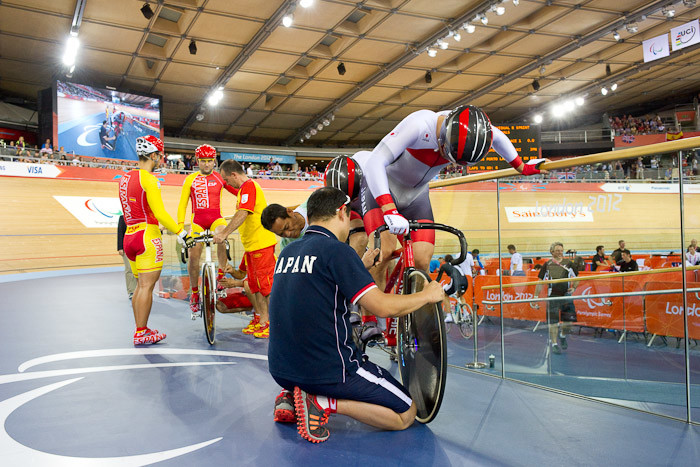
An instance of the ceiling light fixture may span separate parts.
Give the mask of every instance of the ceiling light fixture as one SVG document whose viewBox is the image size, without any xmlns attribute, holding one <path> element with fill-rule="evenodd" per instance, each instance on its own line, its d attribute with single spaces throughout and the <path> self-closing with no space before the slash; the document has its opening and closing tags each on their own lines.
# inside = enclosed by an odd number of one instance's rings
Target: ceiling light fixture
<svg viewBox="0 0 700 467">
<path fill-rule="evenodd" d="M 283 26 L 288 27 L 290 27 L 293 23 L 293 16 L 292 14 L 288 14 L 283 17 L 282 22 Z"/>
<path fill-rule="evenodd" d="M 313 5 L 314 1 L 315 0 L 301 0 L 299 3 L 300 6 L 304 8 L 308 8 Z"/>
<path fill-rule="evenodd" d="M 696 6 L 696 0 L 683 0 L 683 5 L 688 8 L 691 8 Z"/>
<path fill-rule="evenodd" d="M 514 6 L 518 6 L 519 4 L 519 0 L 512 0 L 512 2 Z"/>
<path fill-rule="evenodd" d="M 314 136 L 319 132 L 315 129 L 317 128 L 311 128 L 309 131 L 311 135 L 312 136 Z"/>
<path fill-rule="evenodd" d="M 215 106 L 219 104 L 219 103 L 223 98 L 223 92 L 221 88 L 219 88 L 210 95 L 208 99 L 208 103 L 212 106 Z"/>
<path fill-rule="evenodd" d="M 464 29 L 470 34 L 474 33 L 476 28 L 476 26 L 472 24 L 469 23 L 464 26 Z"/>
<path fill-rule="evenodd" d="M 618 87 L 619 86 L 615 83 L 614 82 L 611 86 L 611 90 L 614 91 L 616 91 Z"/>
<path fill-rule="evenodd" d="M 149 20 L 154 16 L 154 12 L 153 11 L 148 3 L 145 3 L 141 8 L 140 10 L 145 18 Z"/>
<path fill-rule="evenodd" d="M 461 40 L 461 34 L 459 32 L 455 32 L 453 35 L 453 37 L 456 42 L 460 42 Z"/>
<path fill-rule="evenodd" d="M 66 42 L 66 46 L 65 51 L 63 57 L 63 63 L 68 67 L 73 67 L 75 64 L 78 50 L 80 46 L 80 42 L 75 35 L 71 34 Z M 72 74 L 72 71 L 68 72 Z"/>
<path fill-rule="evenodd" d="M 669 19 L 674 17 L 675 15 L 675 9 L 672 4 L 662 8 L 661 12 Z"/>
<path fill-rule="evenodd" d="M 534 123 L 538 124 L 542 123 L 543 119 L 542 115 L 538 114 L 536 114 L 533 119 Z M 514 0 L 516 1 L 518 0 Z"/>
<path fill-rule="evenodd" d="M 323 125 L 325 126 L 329 126 L 331 122 L 329 118 L 324 118 L 322 122 Z"/>
<path fill-rule="evenodd" d="M 449 44 L 444 40 L 443 39 L 439 39 L 436 44 L 440 49 L 445 50 L 449 47 Z"/>
<path fill-rule="evenodd" d="M 487 25 L 488 23 L 488 19 L 486 15 L 487 14 L 482 14 L 480 20 L 483 25 Z"/>
<path fill-rule="evenodd" d="M 346 68 L 343 62 L 342 62 L 337 66 L 337 70 L 339 74 L 339 75 L 343 76 L 346 72 Z"/>
<path fill-rule="evenodd" d="M 325 126 L 321 123 L 318 123 L 316 127 L 316 128 L 318 131 L 322 131 L 324 127 Z"/>
<path fill-rule="evenodd" d="M 433 48 L 428 48 L 427 51 L 428 56 L 432 58 L 436 57 L 437 53 L 437 50 Z"/>
<path fill-rule="evenodd" d="M 584 103 L 585 102 L 583 97 L 577 97 L 575 100 L 576 105 L 578 106 L 582 106 Z"/>
<path fill-rule="evenodd" d="M 612 36 L 613 34 L 613 38 L 617 41 L 620 41 L 621 37 L 618 31 L 616 30 L 614 30 Z"/>
<path fill-rule="evenodd" d="M 191 40 L 188 47 L 189 49 L 189 53 L 192 55 L 196 55 L 197 53 L 197 48 L 195 40 Z"/>
<path fill-rule="evenodd" d="M 432 76 L 431 71 L 427 70 L 425 74 L 424 79 L 427 84 L 430 84 L 432 81 Z"/>
<path fill-rule="evenodd" d="M 601 90 L 601 94 L 604 96 L 608 94 L 608 89 L 606 87 L 602 87 Z"/>
<path fill-rule="evenodd" d="M 546 68 L 545 65 L 542 65 L 540 69 L 539 70 L 539 71 L 541 75 L 545 73 L 546 72 Z"/>
<path fill-rule="evenodd" d="M 499 7 L 496 7 L 495 11 L 498 16 L 502 16 L 505 12 L 506 11 L 505 7 L 501 6 L 497 6 Z"/>
<path fill-rule="evenodd" d="M 307 131 L 304 135 L 304 138 L 308 140 L 308 138 L 309 140 L 311 136 L 310 132 Z"/>
<path fill-rule="evenodd" d="M 632 34 L 636 34 L 638 31 L 638 24 L 635 22 L 630 22 L 625 25 L 625 27 L 628 33 Z"/>
</svg>

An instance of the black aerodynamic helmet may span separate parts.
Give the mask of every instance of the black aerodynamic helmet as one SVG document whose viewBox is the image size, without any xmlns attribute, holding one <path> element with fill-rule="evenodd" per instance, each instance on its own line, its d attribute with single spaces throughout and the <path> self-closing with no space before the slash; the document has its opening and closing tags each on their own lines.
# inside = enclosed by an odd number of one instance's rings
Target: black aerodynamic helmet
<svg viewBox="0 0 700 467">
<path fill-rule="evenodd" d="M 358 163 L 350 157 L 346 156 L 338 156 L 330 161 L 326 168 L 324 176 L 324 185 L 338 188 L 353 200 L 359 195 L 361 181 L 362 179 L 362 171 Z"/>
<path fill-rule="evenodd" d="M 493 136 L 491 125 L 489 118 L 480 108 L 465 105 L 454 109 L 447 117 L 440 136 L 439 143 L 445 155 L 451 162 L 463 165 L 473 165 L 479 162 L 490 150 Z"/>
</svg>

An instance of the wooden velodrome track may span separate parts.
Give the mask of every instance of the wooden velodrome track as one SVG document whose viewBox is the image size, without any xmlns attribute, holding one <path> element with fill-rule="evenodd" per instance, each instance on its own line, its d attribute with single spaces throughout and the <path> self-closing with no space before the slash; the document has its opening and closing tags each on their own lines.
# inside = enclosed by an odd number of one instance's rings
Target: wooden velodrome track
<svg viewBox="0 0 700 467">
<path fill-rule="evenodd" d="M 479 248 L 484 255 L 495 255 L 498 251 L 498 221 L 496 212 L 500 212 L 501 242 L 502 253 L 506 255 L 505 246 L 514 242 L 522 254 L 546 252 L 553 241 L 562 241 L 567 249 L 590 252 L 599 244 L 605 245 L 609 254 L 616 247 L 618 239 L 625 239 L 632 250 L 680 251 L 680 198 L 678 194 L 654 193 L 622 193 L 615 196 L 598 191 L 560 192 L 554 191 L 500 192 L 501 210 L 497 206 L 496 183 L 488 183 L 493 187 L 475 191 L 465 184 L 457 190 L 443 189 L 430 190 L 436 220 L 463 230 L 471 248 Z M 53 195 L 99 197 L 117 197 L 117 182 L 106 182 L 0 177 L 0 234 L 3 238 L 0 248 L 0 274 L 70 268 L 120 266 L 122 262 L 116 251 L 116 229 L 87 228 L 54 199 Z M 557 206 L 563 203 L 588 207 L 593 198 L 595 202 L 592 222 L 523 223 L 508 221 L 504 208 L 546 206 Z M 684 194 L 686 242 L 700 235 L 700 194 Z M 308 197 L 309 191 L 270 189 L 264 191 L 268 202 L 290 206 L 298 204 Z M 162 186 L 162 192 L 166 208 L 171 215 L 175 216 L 180 193 L 180 187 Z M 436 254 L 455 253 L 458 248 L 452 239 L 438 235 Z M 235 198 L 225 193 L 223 214 L 228 217 L 234 213 Z M 240 259 L 240 243 L 237 243 L 235 256 Z"/>
</svg>

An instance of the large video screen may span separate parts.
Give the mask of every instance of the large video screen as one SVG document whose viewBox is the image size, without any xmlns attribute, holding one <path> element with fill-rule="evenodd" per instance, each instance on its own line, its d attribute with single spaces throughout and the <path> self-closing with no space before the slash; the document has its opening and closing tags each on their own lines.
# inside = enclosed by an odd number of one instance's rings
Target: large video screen
<svg viewBox="0 0 700 467">
<path fill-rule="evenodd" d="M 151 134 L 162 139 L 161 112 L 161 97 L 140 95 L 70 82 L 56 81 L 57 101 L 57 147 L 63 146 L 66 152 L 73 152 L 78 155 L 90 157 L 103 157 L 136 160 L 135 142 L 137 137 Z"/>
</svg>

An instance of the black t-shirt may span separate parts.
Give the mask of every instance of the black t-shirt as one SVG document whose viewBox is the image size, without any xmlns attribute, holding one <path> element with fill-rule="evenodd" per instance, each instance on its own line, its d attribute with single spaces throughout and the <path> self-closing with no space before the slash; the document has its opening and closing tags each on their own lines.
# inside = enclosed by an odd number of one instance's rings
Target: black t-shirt
<svg viewBox="0 0 700 467">
<path fill-rule="evenodd" d="M 633 259 L 629 261 L 631 262 L 626 263 L 621 261 L 619 264 L 620 264 L 620 272 L 638 271 L 638 266 L 637 262 Z"/>
<path fill-rule="evenodd" d="M 345 301 L 357 303 L 364 294 L 376 286 L 371 276 L 354 250 L 348 245 L 339 241 L 329 230 L 317 225 L 312 225 L 306 231 L 304 236 L 288 245 L 282 250 L 276 264 L 269 308 L 270 322 L 270 338 L 268 348 L 269 371 L 273 376 L 304 384 L 324 384 L 344 382 L 347 375 L 353 374 L 360 368 L 362 358 L 353 341 L 350 314 Z"/>
<path fill-rule="evenodd" d="M 597 267 L 596 262 L 602 263 L 606 261 L 606 260 L 605 256 L 596 254 L 596 255 L 593 256 L 592 263 L 592 271 L 595 271 Z M 605 267 L 604 265 L 600 267 Z"/>
<path fill-rule="evenodd" d="M 105 142 L 107 137 L 108 137 L 108 131 L 107 129 L 104 125 L 100 127 L 99 137 L 101 142 L 103 143 Z"/>
<path fill-rule="evenodd" d="M 619 248 L 612 252 L 611 257 L 617 265 L 621 260 L 621 258 L 622 250 Z"/>
<path fill-rule="evenodd" d="M 545 263 L 539 273 L 537 277 L 541 280 L 563 279 L 561 278 L 575 277 L 577 274 L 573 267 L 573 262 L 568 259 L 562 259 L 561 263 L 557 263 L 553 260 L 550 260 Z M 569 282 L 562 282 L 550 284 L 550 291 L 549 296 L 565 296 L 569 286 Z"/>
</svg>

